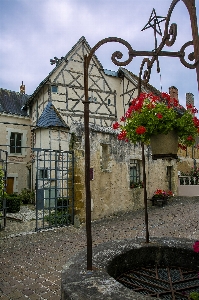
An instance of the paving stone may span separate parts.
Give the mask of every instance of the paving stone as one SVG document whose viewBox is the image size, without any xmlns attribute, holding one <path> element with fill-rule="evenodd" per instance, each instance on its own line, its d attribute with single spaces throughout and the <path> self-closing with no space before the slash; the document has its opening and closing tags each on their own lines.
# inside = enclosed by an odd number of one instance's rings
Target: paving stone
<svg viewBox="0 0 199 300">
<path fill-rule="evenodd" d="M 21 299 L 19 298 L 24 297 L 23 293 L 19 292 L 21 291 L 16 290 L 15 291 L 8 294 L 8 297 L 11 299 Z"/>
<path fill-rule="evenodd" d="M 83 224 L 77 229 L 72 226 L 60 228 L 54 230 L 39 232 L 35 233 L 35 221 L 17 222 L 8 220 L 7 229 L 0 232 L 0 276 L 2 283 L 2 290 L 0 297 L 2 300 L 13 299 L 27 299 L 34 300 L 51 299 L 53 300 L 60 299 L 61 295 L 60 287 L 61 283 L 61 274 L 62 268 L 69 258 L 86 247 L 86 235 L 85 224 Z M 198 217 L 199 205 L 199 196 L 198 199 L 186 199 L 182 201 L 176 200 L 163 207 L 149 207 L 148 211 L 149 221 L 149 232 L 150 236 L 161 237 L 178 237 L 195 239 L 199 240 L 199 221 Z M 92 232 L 93 246 L 108 241 L 128 238 L 145 237 L 144 209 L 139 211 L 126 213 L 108 217 L 104 219 L 92 222 Z M 25 235 L 19 233 L 27 231 Z M 43 298 L 44 296 L 52 298 Z"/>
<path fill-rule="evenodd" d="M 3 300 L 9 300 L 11 299 L 7 296 L 0 294 L 0 299 Z"/>
</svg>

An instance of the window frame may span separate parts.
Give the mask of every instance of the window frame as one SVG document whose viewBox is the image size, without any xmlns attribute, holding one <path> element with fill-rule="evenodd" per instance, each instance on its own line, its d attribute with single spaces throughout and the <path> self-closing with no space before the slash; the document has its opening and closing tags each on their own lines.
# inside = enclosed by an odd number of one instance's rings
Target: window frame
<svg viewBox="0 0 199 300">
<path fill-rule="evenodd" d="M 23 154 L 22 153 L 22 148 L 23 134 L 19 132 L 13 132 L 13 130 L 10 134 L 10 154 L 19 155 Z M 12 151 L 13 150 L 15 151 Z"/>
<path fill-rule="evenodd" d="M 7 131 L 6 138 L 6 142 L 7 146 L 8 156 L 16 156 L 25 157 L 27 154 L 27 142 L 28 132 L 27 130 L 23 130 L 19 128 L 18 129 L 11 127 L 13 128 L 8 128 L 10 127 L 6 128 L 6 133 Z M 21 153 L 14 153 L 10 152 L 10 141 L 11 133 L 17 133 L 22 134 L 21 137 Z"/>
<path fill-rule="evenodd" d="M 56 85 L 51 85 L 51 92 L 54 93 L 58 93 L 58 86 Z M 55 89 L 55 90 L 54 91 L 54 89 Z"/>
<path fill-rule="evenodd" d="M 130 186 L 130 188 L 132 184 L 137 184 L 141 183 L 142 179 L 141 172 L 142 165 L 142 161 L 137 159 L 130 159 L 129 174 Z M 132 175 L 131 171 L 134 170 L 135 172 L 136 173 Z"/>
<path fill-rule="evenodd" d="M 47 168 L 39 168 L 38 171 L 38 179 L 40 179 L 45 180 L 49 178 L 49 169 Z"/>
</svg>

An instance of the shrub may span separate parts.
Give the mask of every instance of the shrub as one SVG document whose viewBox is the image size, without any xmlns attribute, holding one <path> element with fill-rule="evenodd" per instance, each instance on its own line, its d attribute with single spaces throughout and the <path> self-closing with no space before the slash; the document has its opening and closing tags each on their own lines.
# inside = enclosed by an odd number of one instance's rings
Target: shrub
<svg viewBox="0 0 199 300">
<path fill-rule="evenodd" d="M 6 198 L 6 202 L 7 212 L 10 213 L 16 213 L 20 211 L 20 197 L 16 194 L 10 194 L 12 195 L 7 195 Z"/>
<path fill-rule="evenodd" d="M 49 224 L 50 226 L 53 225 L 60 225 L 58 226 L 69 225 L 71 222 L 71 215 L 65 212 L 65 213 L 60 212 L 62 211 L 57 211 L 57 214 L 55 213 L 54 212 L 47 216 L 45 216 L 45 220 L 50 223 Z"/>
<path fill-rule="evenodd" d="M 28 189 L 24 188 L 19 195 L 20 199 L 21 199 L 21 203 L 26 204 L 35 204 L 35 195 L 34 191 L 32 191 Z"/>
</svg>

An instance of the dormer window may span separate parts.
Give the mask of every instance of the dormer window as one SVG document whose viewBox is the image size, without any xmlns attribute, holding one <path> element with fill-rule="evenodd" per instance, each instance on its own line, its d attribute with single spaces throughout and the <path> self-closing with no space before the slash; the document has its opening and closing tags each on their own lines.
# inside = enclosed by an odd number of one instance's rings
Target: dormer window
<svg viewBox="0 0 199 300">
<path fill-rule="evenodd" d="M 56 85 L 52 85 L 51 88 L 51 92 L 53 93 L 57 93 L 58 91 L 58 87 Z"/>
</svg>

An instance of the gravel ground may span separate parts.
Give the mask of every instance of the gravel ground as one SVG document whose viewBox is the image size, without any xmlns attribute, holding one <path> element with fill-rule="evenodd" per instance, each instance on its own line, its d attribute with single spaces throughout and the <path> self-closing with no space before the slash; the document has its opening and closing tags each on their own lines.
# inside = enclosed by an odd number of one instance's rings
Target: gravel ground
<svg viewBox="0 0 199 300">
<path fill-rule="evenodd" d="M 2 300 L 13 299 L 51 299 L 53 300 L 60 299 L 60 285 L 61 271 L 63 266 L 70 257 L 86 247 L 86 237 L 85 224 L 83 224 L 77 229 L 72 226 L 46 231 L 36 232 L 31 231 L 35 225 L 35 221 L 18 222 L 14 221 L 9 221 L 6 230 L 0 232 L 0 297 Z M 151 237 L 178 237 L 187 238 L 195 240 L 199 240 L 199 197 L 182 200 L 178 199 L 171 201 L 164 207 L 153 206 L 148 208 L 149 222 L 149 233 Z M 112 240 L 125 239 L 139 237 L 145 237 L 144 210 L 135 211 L 110 217 L 100 220 L 92 222 L 92 229 L 93 247 L 98 244 Z"/>
</svg>

